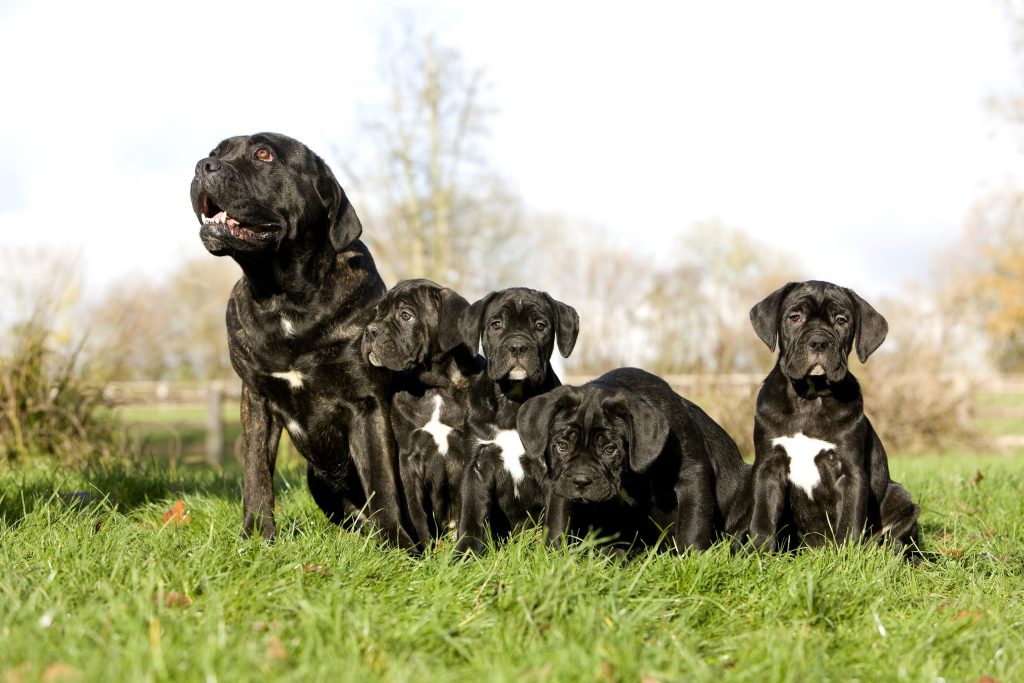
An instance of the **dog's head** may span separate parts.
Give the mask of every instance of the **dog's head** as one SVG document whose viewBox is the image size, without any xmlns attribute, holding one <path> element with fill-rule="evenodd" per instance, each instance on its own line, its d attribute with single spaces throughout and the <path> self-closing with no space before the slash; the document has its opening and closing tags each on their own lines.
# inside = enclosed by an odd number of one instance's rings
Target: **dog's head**
<svg viewBox="0 0 1024 683">
<path fill-rule="evenodd" d="M 460 330 L 463 341 L 474 352 L 481 343 L 487 362 L 486 374 L 493 381 L 509 380 L 515 382 L 524 381 L 534 385 L 541 385 L 547 373 L 549 361 L 556 341 L 562 357 L 568 357 L 573 349 L 579 330 L 579 317 L 574 308 L 554 299 L 546 293 L 524 288 L 512 288 L 491 293 L 471 305 L 460 318 Z"/>
<path fill-rule="evenodd" d="M 643 473 L 651 466 L 664 449 L 670 430 L 668 421 L 663 412 L 644 398 L 626 390 L 611 390 L 590 385 L 580 387 L 564 386 L 527 400 L 517 414 L 517 428 L 528 456 L 545 458 L 548 464 L 553 490 L 565 499 L 596 502 L 606 501 L 618 495 L 623 475 L 627 471 Z"/>
<path fill-rule="evenodd" d="M 362 354 L 372 366 L 382 366 L 394 371 L 407 371 L 424 364 L 432 358 L 450 351 L 462 342 L 458 325 L 459 318 L 470 304 L 455 291 L 424 279 L 402 281 L 395 285 L 376 305 L 374 320 L 365 328 L 362 339 Z"/>
<path fill-rule="evenodd" d="M 326 163 L 302 143 L 281 134 L 261 133 L 256 135 L 231 137 L 222 142 L 197 163 L 191 186 L 192 207 L 201 225 L 200 236 L 205 247 L 213 254 L 249 259 L 302 248 L 320 249 L 329 242 L 335 250 L 342 250 L 361 236 L 361 225 L 344 192 Z"/>
<path fill-rule="evenodd" d="M 847 373 L 848 356 L 855 347 L 860 361 L 864 362 L 883 342 L 888 330 L 887 322 L 875 309 L 852 290 L 822 281 L 788 283 L 751 308 L 750 315 L 754 330 L 773 352 L 778 341 L 779 363 L 784 374 L 791 379 L 800 380 L 818 376 L 833 382 L 843 379 Z"/>
</svg>

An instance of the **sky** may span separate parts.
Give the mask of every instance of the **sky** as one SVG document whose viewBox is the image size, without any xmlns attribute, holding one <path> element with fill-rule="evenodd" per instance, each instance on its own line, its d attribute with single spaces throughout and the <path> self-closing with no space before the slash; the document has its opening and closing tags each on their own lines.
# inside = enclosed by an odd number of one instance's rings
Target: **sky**
<svg viewBox="0 0 1024 683">
<path fill-rule="evenodd" d="M 927 278 L 930 256 L 956 241 L 971 205 L 986 193 L 1024 179 L 1021 136 L 991 111 L 990 98 L 1013 94 L 1022 80 L 1004 4 L 984 0 L 822 3 L 817 1 L 684 3 L 521 2 L 492 3 L 451 0 L 430 3 L 276 2 L 5 1 L 0 7 L 0 78 L 0 246 L 57 246 L 80 253 L 90 291 L 100 291 L 127 273 L 166 274 L 181 260 L 205 257 L 187 195 L 194 165 L 223 137 L 268 130 L 291 134 L 328 158 L 360 147 L 361 123 L 381 105 L 380 44 L 410 15 L 461 53 L 467 66 L 484 68 L 493 105 L 488 161 L 505 175 L 530 209 L 567 214 L 603 227 L 615 244 L 663 260 L 676 236 L 699 221 L 716 219 L 797 257 L 807 273 L 870 293 L 893 293 L 909 281 Z"/>
</svg>

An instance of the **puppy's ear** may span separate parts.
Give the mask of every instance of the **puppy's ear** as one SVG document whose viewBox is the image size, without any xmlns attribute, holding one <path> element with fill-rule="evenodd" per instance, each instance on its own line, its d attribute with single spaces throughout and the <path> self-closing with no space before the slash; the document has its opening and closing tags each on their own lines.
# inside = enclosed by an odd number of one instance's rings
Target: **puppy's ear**
<svg viewBox="0 0 1024 683">
<path fill-rule="evenodd" d="M 789 291 L 796 283 L 791 282 L 773 292 L 767 297 L 755 305 L 750 311 L 749 316 L 753 327 L 758 336 L 768 347 L 771 351 L 775 351 L 778 336 L 782 303 Z"/>
<path fill-rule="evenodd" d="M 855 346 L 858 358 L 862 364 L 883 343 L 888 331 L 888 324 L 884 317 L 880 314 L 867 302 L 852 290 L 847 288 L 846 291 L 850 297 L 857 311 L 857 317 L 855 331 Z"/>
<path fill-rule="evenodd" d="M 360 237 L 362 229 L 361 224 L 354 209 L 341 186 L 326 163 L 318 159 L 319 175 L 315 187 L 318 195 L 328 214 L 328 235 L 332 245 L 337 252 L 346 248 Z"/>
<path fill-rule="evenodd" d="M 577 339 L 579 331 L 579 317 L 577 311 L 572 307 L 553 298 L 547 294 L 543 294 L 555 312 L 555 324 L 557 345 L 560 353 L 563 357 L 567 357 L 571 354 Z"/>
<path fill-rule="evenodd" d="M 443 287 L 435 291 L 437 298 L 438 326 L 438 341 L 441 352 L 448 352 L 464 342 L 463 336 L 460 329 L 460 319 L 463 314 L 470 306 L 467 300 L 450 288 Z M 470 350 L 475 354 L 475 347 Z"/>
<path fill-rule="evenodd" d="M 461 314 L 458 321 L 458 328 L 461 341 L 475 354 L 478 350 L 484 323 L 483 318 L 487 306 L 496 293 L 492 291 L 490 294 L 468 306 Z"/>
<path fill-rule="evenodd" d="M 623 408 L 628 414 L 632 434 L 629 457 L 629 464 L 632 471 L 639 473 L 645 472 L 655 461 L 664 449 L 670 429 L 668 421 L 663 411 L 643 397 L 628 394 L 623 400 Z"/>
<path fill-rule="evenodd" d="M 522 405 L 517 414 L 517 430 L 527 455 L 531 457 L 543 459 L 546 452 L 551 422 L 556 411 L 560 406 L 564 406 L 566 398 L 574 388 L 569 386 L 562 386 L 529 399 Z"/>
</svg>

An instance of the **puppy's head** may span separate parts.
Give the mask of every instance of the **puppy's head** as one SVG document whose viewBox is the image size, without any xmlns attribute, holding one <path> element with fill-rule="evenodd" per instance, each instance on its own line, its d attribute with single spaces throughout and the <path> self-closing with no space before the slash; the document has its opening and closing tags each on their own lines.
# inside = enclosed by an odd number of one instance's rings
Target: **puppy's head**
<svg viewBox="0 0 1024 683">
<path fill-rule="evenodd" d="M 200 236 L 205 247 L 213 254 L 251 259 L 293 249 L 317 249 L 329 244 L 336 250 L 344 249 L 361 235 L 361 225 L 344 192 L 325 162 L 302 143 L 286 136 L 270 133 L 261 133 L 256 135 L 231 137 L 223 141 L 197 163 L 191 186 L 191 199 L 194 212 L 201 224 Z"/>
<path fill-rule="evenodd" d="M 462 342 L 458 326 L 459 317 L 469 306 L 468 302 L 453 290 L 424 279 L 402 281 L 397 284 L 377 303 L 374 320 L 365 328 L 362 339 L 362 354 L 371 365 L 382 366 L 394 371 L 407 371 L 423 365 L 432 358 L 449 351 Z"/>
<path fill-rule="evenodd" d="M 852 290 L 822 281 L 788 283 L 751 308 L 750 315 L 754 330 L 773 352 L 778 341 L 779 363 L 784 375 L 795 380 L 822 376 L 833 383 L 846 377 L 848 357 L 854 347 L 862 363 L 881 345 L 888 331 L 887 322 L 875 309 Z"/>
<path fill-rule="evenodd" d="M 642 473 L 650 467 L 664 449 L 669 433 L 669 424 L 663 413 L 641 396 L 622 390 L 613 391 L 589 385 L 581 387 L 563 386 L 526 401 L 517 414 L 517 428 L 527 453 L 534 457 L 544 457 L 548 464 L 553 490 L 565 499 L 595 502 L 607 501 L 618 495 L 623 475 L 626 471 Z"/>
<path fill-rule="evenodd" d="M 579 317 L 574 308 L 554 299 L 545 293 L 525 288 L 513 288 L 494 292 L 472 304 L 460 317 L 460 329 L 463 341 L 473 351 L 481 342 L 487 362 L 486 375 L 495 382 L 506 380 L 537 385 L 542 383 L 547 373 L 549 360 L 556 342 L 562 357 L 568 357 L 573 349 L 579 330 Z"/>
</svg>

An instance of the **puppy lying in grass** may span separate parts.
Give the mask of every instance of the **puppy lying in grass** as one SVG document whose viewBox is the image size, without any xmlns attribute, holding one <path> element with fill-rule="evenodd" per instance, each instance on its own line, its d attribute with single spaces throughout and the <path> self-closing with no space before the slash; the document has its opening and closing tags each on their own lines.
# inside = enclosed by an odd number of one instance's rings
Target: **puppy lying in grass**
<svg viewBox="0 0 1024 683">
<path fill-rule="evenodd" d="M 704 550 L 721 537 L 742 538 L 748 518 L 750 467 L 743 462 L 735 442 L 700 408 L 675 393 L 664 380 L 637 368 L 620 368 L 579 387 L 563 386 L 526 402 L 516 419 L 527 453 L 549 466 L 551 482 L 545 511 L 549 545 L 559 546 L 568 532 L 581 537 L 591 530 L 614 538 L 615 547 L 625 549 L 636 543 L 648 547 L 667 537 L 676 551 Z"/>
</svg>

